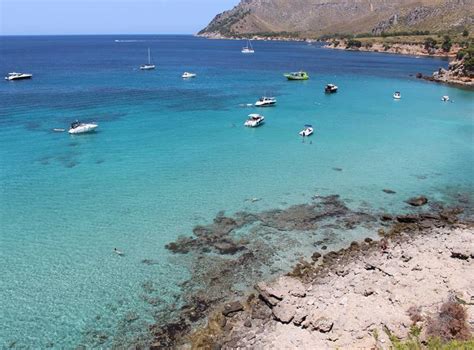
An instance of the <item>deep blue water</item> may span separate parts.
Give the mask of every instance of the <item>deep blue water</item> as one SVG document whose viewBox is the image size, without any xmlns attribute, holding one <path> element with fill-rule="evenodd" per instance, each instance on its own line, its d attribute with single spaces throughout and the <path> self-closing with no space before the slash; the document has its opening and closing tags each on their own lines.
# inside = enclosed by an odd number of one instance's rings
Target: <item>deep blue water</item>
<svg viewBox="0 0 474 350">
<path fill-rule="evenodd" d="M 78 344 L 107 347 L 128 342 L 153 322 L 153 317 L 181 295 L 180 283 L 190 277 L 190 270 L 163 247 L 181 234 L 191 235 L 193 225 L 209 223 L 218 211 L 261 210 L 307 202 L 314 194 L 338 193 L 356 206 L 366 203 L 376 209 L 395 212 L 406 209 L 403 199 L 422 192 L 433 199 L 448 201 L 457 193 L 473 194 L 474 92 L 420 81 L 410 76 L 419 72 L 427 74 L 447 64 L 446 60 L 371 53 L 343 52 L 304 43 L 255 42 L 255 55 L 241 55 L 242 42 L 205 40 L 188 36 L 116 36 L 0 37 L 0 72 L 22 71 L 34 74 L 32 81 L 0 82 L 0 328 L 0 346 L 27 348 L 72 348 Z M 278 107 L 259 111 L 266 116 L 266 124 L 258 129 L 244 129 L 243 122 L 255 109 L 244 106 L 266 93 L 278 97 Z M 75 119 L 100 123 L 96 134 L 77 136 L 52 132 L 52 128 L 65 128 Z M 151 280 L 161 297 L 161 306 L 143 302 L 143 283 Z M 301 69 L 307 70 L 312 79 L 305 82 L 286 82 L 282 73 Z M 315 136 L 303 143 L 297 132 L 307 123 L 315 125 Z M 150 46 L 156 71 L 140 72 L 137 67 L 146 61 Z M 330 81 L 340 86 L 339 93 L 325 96 L 323 86 Z M 135 326 L 124 329 L 123 320 L 131 314 L 140 316 Z M 195 80 L 183 81 L 180 77 L 185 70 L 199 74 Z M 127 254 L 122 259 L 111 252 L 117 246 Z M 402 101 L 392 100 L 394 90 L 402 91 Z M 397 195 L 387 196 L 381 189 L 396 189 Z M 161 263 L 149 266 L 142 259 L 156 259 Z M 440 96 L 449 95 L 454 103 L 443 103 Z M 252 203 L 249 198 L 262 199 Z"/>
</svg>

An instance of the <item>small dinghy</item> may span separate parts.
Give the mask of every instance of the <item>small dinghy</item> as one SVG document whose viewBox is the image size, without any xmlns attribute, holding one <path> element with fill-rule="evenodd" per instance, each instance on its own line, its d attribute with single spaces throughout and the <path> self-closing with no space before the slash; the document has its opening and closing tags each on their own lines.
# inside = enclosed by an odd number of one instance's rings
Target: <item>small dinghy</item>
<svg viewBox="0 0 474 350">
<path fill-rule="evenodd" d="M 450 100 L 449 96 L 445 95 L 446 96 L 442 96 L 441 100 L 444 102 L 446 102 L 450 101 Z"/>
<path fill-rule="evenodd" d="M 250 114 L 248 119 L 245 121 L 244 126 L 249 127 L 257 127 L 263 124 L 265 117 L 258 114 Z"/>
<path fill-rule="evenodd" d="M 63 128 L 54 128 L 53 131 L 56 132 L 63 132 L 66 130 Z"/>
<path fill-rule="evenodd" d="M 198 75 L 197 74 L 188 72 L 184 72 L 182 76 L 183 79 L 187 79 L 194 78 Z"/>
<path fill-rule="evenodd" d="M 394 93 L 393 96 L 394 99 L 399 100 L 401 99 L 401 93 L 398 91 Z"/>
<path fill-rule="evenodd" d="M 68 132 L 70 134 L 79 134 L 93 132 L 98 126 L 97 124 L 93 123 L 82 123 L 76 120 L 76 121 L 72 123 L 70 128 Z"/>
<path fill-rule="evenodd" d="M 303 130 L 299 132 L 299 135 L 303 137 L 307 137 L 312 135 L 314 131 L 312 125 L 306 124 Z"/>
</svg>

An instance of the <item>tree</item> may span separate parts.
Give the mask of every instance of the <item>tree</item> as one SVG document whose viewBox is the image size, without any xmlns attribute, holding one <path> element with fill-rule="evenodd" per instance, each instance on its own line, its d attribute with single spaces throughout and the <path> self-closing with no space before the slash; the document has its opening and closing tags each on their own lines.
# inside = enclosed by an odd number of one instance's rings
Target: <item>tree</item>
<svg viewBox="0 0 474 350">
<path fill-rule="evenodd" d="M 444 52 L 449 52 L 452 46 L 451 38 L 448 36 L 444 36 L 444 40 L 441 46 Z"/>
<path fill-rule="evenodd" d="M 424 45 L 425 49 L 429 51 L 430 50 L 436 48 L 437 42 L 436 40 L 430 37 L 425 40 Z"/>
</svg>

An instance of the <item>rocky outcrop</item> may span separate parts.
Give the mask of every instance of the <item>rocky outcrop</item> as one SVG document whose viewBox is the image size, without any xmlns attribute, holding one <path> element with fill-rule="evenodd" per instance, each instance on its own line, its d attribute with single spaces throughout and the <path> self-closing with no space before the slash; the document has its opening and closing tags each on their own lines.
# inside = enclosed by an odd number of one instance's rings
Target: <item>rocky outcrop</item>
<svg viewBox="0 0 474 350">
<path fill-rule="evenodd" d="M 474 59 L 469 54 L 464 57 L 460 58 L 458 57 L 450 63 L 448 69 L 441 68 L 433 73 L 432 76 L 423 77 L 424 79 L 436 82 L 450 84 L 458 85 L 468 87 L 474 87 L 474 67 L 471 67 L 471 65 L 467 66 L 466 62 L 472 60 L 474 63 Z M 474 49 L 471 48 L 471 52 L 474 52 Z"/>
<path fill-rule="evenodd" d="M 242 0 L 237 6 L 216 16 L 207 27 L 202 30 L 199 35 L 210 37 L 234 37 L 260 35 L 286 37 L 314 38 L 324 34 L 345 33 L 380 33 L 384 31 L 417 30 L 429 30 L 433 32 L 444 31 L 464 27 L 473 28 L 473 17 L 474 9 L 471 1 L 463 0 L 441 0 L 437 1 L 421 0 L 395 0 L 391 1 L 379 0 L 363 1 L 337 0 Z"/>
<path fill-rule="evenodd" d="M 449 300 L 464 305 L 468 323 L 474 321 L 474 279 L 470 277 L 474 256 L 474 228 L 464 225 L 435 228 L 446 223 L 441 217 L 434 218 L 429 230 L 424 235 L 412 236 L 414 228 L 427 219 L 425 214 L 413 215 L 415 222 L 404 226 L 399 234 L 393 235 L 394 230 L 379 243 L 369 241 L 338 252 L 333 252 L 330 265 L 314 265 L 320 272 L 313 277 L 283 276 L 270 283 L 259 283 L 256 287 L 257 297 L 253 296 L 249 299 L 246 310 L 228 320 L 226 326 L 229 332 L 224 332 L 219 339 L 214 339 L 222 349 L 245 348 L 296 348 L 300 349 L 331 348 L 390 348 L 394 338 L 403 339 L 408 337 L 414 326 L 425 332 L 442 303 Z"/>
</svg>

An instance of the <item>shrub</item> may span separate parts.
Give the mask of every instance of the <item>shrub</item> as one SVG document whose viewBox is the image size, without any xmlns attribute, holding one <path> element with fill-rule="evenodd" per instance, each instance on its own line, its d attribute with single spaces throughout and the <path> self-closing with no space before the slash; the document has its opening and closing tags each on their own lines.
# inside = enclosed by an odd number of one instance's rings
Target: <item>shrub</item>
<svg viewBox="0 0 474 350">
<path fill-rule="evenodd" d="M 418 322 L 423 320 L 423 318 L 421 314 L 421 311 L 419 307 L 412 306 L 407 310 L 407 314 L 410 318 L 413 323 L 414 324 L 416 324 Z"/>
<path fill-rule="evenodd" d="M 438 314 L 435 318 L 429 318 L 427 324 L 427 335 L 433 338 L 439 338 L 444 341 L 457 340 L 465 340 L 469 339 L 471 335 L 467 321 L 467 314 L 462 305 L 452 301 L 448 301 L 442 305 Z"/>
<path fill-rule="evenodd" d="M 350 39 L 349 41 L 348 39 L 347 46 L 345 47 L 350 48 L 354 47 L 356 48 L 360 48 L 362 46 L 362 42 L 358 40 L 352 39 Z"/>
<path fill-rule="evenodd" d="M 463 37 L 468 37 L 469 35 L 469 33 L 467 29 L 465 29 L 462 34 Z"/>
<path fill-rule="evenodd" d="M 437 42 L 436 40 L 430 37 L 425 40 L 424 45 L 425 49 L 428 50 L 436 48 Z"/>
<path fill-rule="evenodd" d="M 449 36 L 445 36 L 441 48 L 442 46 L 443 51 L 448 52 L 449 52 L 452 46 L 451 38 Z"/>
</svg>

